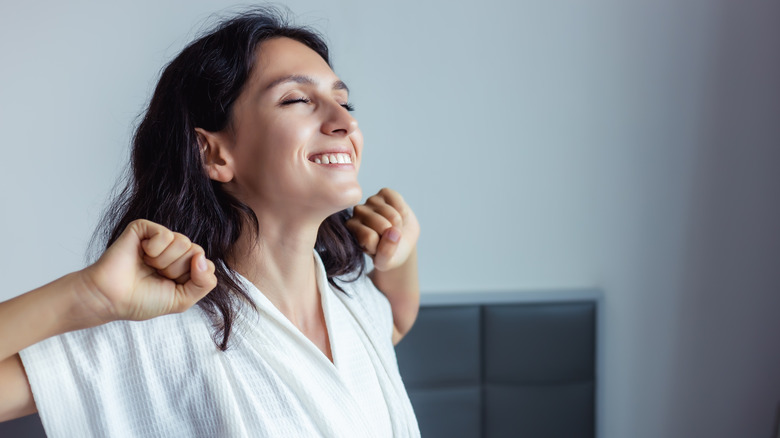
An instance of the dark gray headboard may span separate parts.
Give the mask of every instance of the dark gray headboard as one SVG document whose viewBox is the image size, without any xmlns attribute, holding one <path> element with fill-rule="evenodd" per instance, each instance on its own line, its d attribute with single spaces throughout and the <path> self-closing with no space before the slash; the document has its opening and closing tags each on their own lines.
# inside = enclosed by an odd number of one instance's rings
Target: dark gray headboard
<svg viewBox="0 0 780 438">
<path fill-rule="evenodd" d="M 596 290 L 478 294 L 424 294 L 420 315 L 413 329 L 396 348 L 400 370 L 419 421 L 422 436 L 426 438 L 457 437 L 592 438 L 596 436 L 596 362 L 597 316 L 600 293 Z"/>
<path fill-rule="evenodd" d="M 5 422 L 0 423 L 0 437 L 5 438 L 47 438 L 38 415 L 34 414 L 28 416 Z"/>
</svg>

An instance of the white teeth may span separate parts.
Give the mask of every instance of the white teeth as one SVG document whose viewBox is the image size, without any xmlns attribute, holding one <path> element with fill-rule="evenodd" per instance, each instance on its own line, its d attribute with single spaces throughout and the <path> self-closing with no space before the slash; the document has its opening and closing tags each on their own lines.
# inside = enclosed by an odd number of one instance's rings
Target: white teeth
<svg viewBox="0 0 780 438">
<path fill-rule="evenodd" d="M 332 154 L 324 154 L 314 157 L 312 161 L 318 164 L 352 164 L 352 158 L 350 154 L 342 153 L 334 153 Z"/>
</svg>

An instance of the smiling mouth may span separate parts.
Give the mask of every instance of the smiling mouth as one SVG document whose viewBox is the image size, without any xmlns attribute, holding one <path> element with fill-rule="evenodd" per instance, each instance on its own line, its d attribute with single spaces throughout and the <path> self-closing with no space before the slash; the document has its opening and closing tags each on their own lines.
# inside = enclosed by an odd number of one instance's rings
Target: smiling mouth
<svg viewBox="0 0 780 438">
<path fill-rule="evenodd" d="M 342 153 L 326 153 L 322 154 L 315 155 L 309 158 L 309 160 L 317 164 L 352 164 L 352 158 L 350 154 Z"/>
</svg>

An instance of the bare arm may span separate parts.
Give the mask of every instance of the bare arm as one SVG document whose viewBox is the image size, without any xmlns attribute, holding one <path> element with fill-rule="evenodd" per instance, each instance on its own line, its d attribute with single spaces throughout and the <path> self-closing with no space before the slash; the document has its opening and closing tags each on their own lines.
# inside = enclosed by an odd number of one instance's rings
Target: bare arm
<svg viewBox="0 0 780 438">
<path fill-rule="evenodd" d="M 74 292 L 83 287 L 79 274 L 72 273 L 44 286 L 0 304 L 0 361 L 0 422 L 30 414 L 36 411 L 31 391 L 18 351 L 52 336 L 79 328 L 73 325 L 66 315 L 73 304 Z"/>
<path fill-rule="evenodd" d="M 152 222 L 140 220 L 132 223 L 96 263 L 82 270 L 67 275 L 46 285 L 0 304 L 0 422 L 37 412 L 32 395 L 18 352 L 25 348 L 50 337 L 70 331 L 87 328 L 120 319 L 143 320 L 166 314 L 184 311 L 213 289 L 216 284 L 213 263 L 205 259 L 202 248 L 193 244 L 185 237 Z"/>
<path fill-rule="evenodd" d="M 386 295 L 391 305 L 394 324 L 393 343 L 397 344 L 413 325 L 419 310 L 419 286 L 416 244 L 420 233 L 419 224 L 414 213 L 398 193 L 390 189 L 384 188 L 377 194 L 367 199 L 366 203 L 355 207 L 353 217 L 346 223 L 367 254 L 373 257 L 374 269 L 369 275 L 376 287 Z"/>
<path fill-rule="evenodd" d="M 394 323 L 393 344 L 397 345 L 412 327 L 417 317 L 419 309 L 419 287 L 416 248 L 403 265 L 387 271 L 373 270 L 369 275 L 376 287 L 386 295 L 391 305 Z"/>
</svg>

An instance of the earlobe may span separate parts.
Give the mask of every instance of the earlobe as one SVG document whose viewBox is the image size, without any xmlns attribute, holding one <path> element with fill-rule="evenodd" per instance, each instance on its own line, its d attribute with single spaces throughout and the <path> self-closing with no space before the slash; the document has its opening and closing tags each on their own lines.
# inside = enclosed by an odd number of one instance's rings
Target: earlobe
<svg viewBox="0 0 780 438">
<path fill-rule="evenodd" d="M 223 133 L 215 133 L 199 128 L 195 128 L 196 132 L 203 165 L 206 172 L 210 179 L 220 182 L 226 183 L 232 180 L 234 175 L 232 165 L 233 161 L 231 156 L 227 147 L 227 139 L 225 139 Z"/>
</svg>

